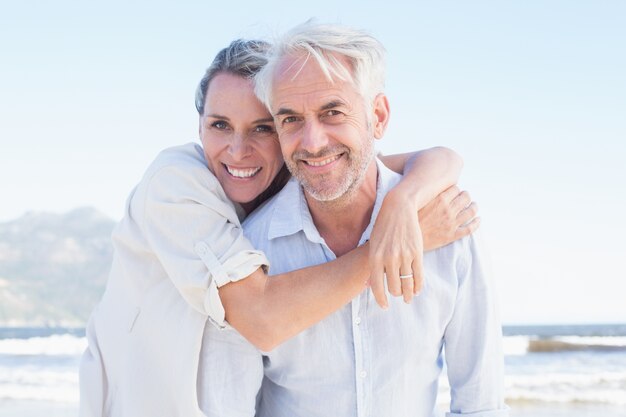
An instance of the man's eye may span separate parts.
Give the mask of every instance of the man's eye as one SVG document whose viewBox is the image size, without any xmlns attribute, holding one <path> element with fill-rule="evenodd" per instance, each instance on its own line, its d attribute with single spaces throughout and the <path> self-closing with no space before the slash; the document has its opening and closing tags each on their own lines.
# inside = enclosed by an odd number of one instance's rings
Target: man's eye
<svg viewBox="0 0 626 417">
<path fill-rule="evenodd" d="M 283 125 L 284 124 L 292 123 L 297 121 L 297 117 L 293 116 L 286 116 L 282 121 Z"/>
<path fill-rule="evenodd" d="M 325 117 L 329 117 L 336 116 L 342 114 L 340 111 L 331 109 L 329 110 L 328 110 L 322 115 Z"/>
<path fill-rule="evenodd" d="M 213 127 L 220 130 L 224 130 L 224 129 L 228 128 L 228 124 L 224 121 L 216 121 L 211 124 L 212 128 Z"/>
</svg>

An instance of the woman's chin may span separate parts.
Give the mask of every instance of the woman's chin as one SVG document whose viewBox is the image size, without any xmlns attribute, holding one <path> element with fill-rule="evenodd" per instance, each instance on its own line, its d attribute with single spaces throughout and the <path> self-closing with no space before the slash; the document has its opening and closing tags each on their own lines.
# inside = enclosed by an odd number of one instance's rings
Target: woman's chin
<svg viewBox="0 0 626 417">
<path fill-rule="evenodd" d="M 270 183 L 262 178 L 255 178 L 254 180 L 240 181 L 223 181 L 222 185 L 228 198 L 233 202 L 241 205 L 248 213 L 253 210 L 255 206 L 252 205 L 258 204 L 257 198 L 269 187 Z"/>
<path fill-rule="evenodd" d="M 245 208 L 245 207 L 250 205 L 254 203 L 256 199 L 261 193 L 263 191 L 255 192 L 241 192 L 245 190 L 238 189 L 240 190 L 233 190 L 230 193 L 229 190 L 225 190 L 227 196 L 231 201 L 240 205 Z"/>
<path fill-rule="evenodd" d="M 253 202 L 260 193 L 259 194 L 243 196 L 235 194 L 236 195 L 231 195 L 227 193 L 227 195 L 232 202 L 237 203 L 241 205 L 245 205 L 245 204 Z"/>
</svg>

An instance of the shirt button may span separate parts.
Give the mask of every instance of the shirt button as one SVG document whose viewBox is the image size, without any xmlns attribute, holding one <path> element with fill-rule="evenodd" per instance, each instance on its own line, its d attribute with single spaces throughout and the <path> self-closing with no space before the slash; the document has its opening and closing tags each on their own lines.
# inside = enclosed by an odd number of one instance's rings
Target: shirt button
<svg viewBox="0 0 626 417">
<path fill-rule="evenodd" d="M 365 371 L 361 371 L 359 375 L 360 375 L 361 378 L 366 378 L 367 374 L 367 372 Z"/>
<path fill-rule="evenodd" d="M 361 319 L 362 318 L 358 317 L 355 319 L 355 324 L 358 325 L 362 324 L 361 323 Z"/>
</svg>

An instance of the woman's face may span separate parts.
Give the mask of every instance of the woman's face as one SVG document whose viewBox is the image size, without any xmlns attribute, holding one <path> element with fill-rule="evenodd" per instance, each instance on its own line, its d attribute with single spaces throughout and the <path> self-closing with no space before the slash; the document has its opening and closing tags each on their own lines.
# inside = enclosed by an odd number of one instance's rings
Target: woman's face
<svg viewBox="0 0 626 417">
<path fill-rule="evenodd" d="M 211 80 L 206 95 L 204 113 L 200 118 L 200 136 L 209 169 L 214 173 L 230 199 L 245 206 L 269 186 L 283 164 L 283 160 L 273 119 L 267 109 L 254 95 L 252 81 L 239 76 L 227 73 L 220 73 Z"/>
</svg>

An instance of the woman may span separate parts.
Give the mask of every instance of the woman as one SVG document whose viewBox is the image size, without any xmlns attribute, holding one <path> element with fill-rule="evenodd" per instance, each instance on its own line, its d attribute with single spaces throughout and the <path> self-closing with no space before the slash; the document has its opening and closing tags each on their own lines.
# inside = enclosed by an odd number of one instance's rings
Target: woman
<svg viewBox="0 0 626 417">
<path fill-rule="evenodd" d="M 225 320 L 258 348 L 267 350 L 315 323 L 342 306 L 364 289 L 369 275 L 369 248 L 361 247 L 330 263 L 268 278 L 265 270 L 269 264 L 264 255 L 254 249 L 242 235 L 240 219 L 281 188 L 287 177 L 271 115 L 254 96 L 251 78 L 262 66 L 267 44 L 255 41 L 235 41 L 218 55 L 200 83 L 196 103 L 200 116 L 201 146 L 191 144 L 166 150 L 157 157 L 127 201 L 126 215 L 113 233 L 115 252 L 109 280 L 103 299 L 92 315 L 87 330 L 89 345 L 81 364 L 81 415 L 184 416 L 200 415 L 196 392 L 198 361 L 206 318 L 218 326 L 226 326 Z M 402 230 L 407 237 L 400 247 L 416 248 L 422 236 L 406 235 L 406 230 L 416 230 L 417 210 L 456 181 L 461 163 L 446 150 L 436 149 L 415 155 L 416 164 L 397 188 L 397 192 L 416 196 L 410 202 L 397 205 L 393 194 L 385 200 L 377 227 L 391 234 Z M 453 190 L 432 204 L 422 224 L 425 250 L 435 248 L 473 231 L 476 221 L 465 227 L 458 227 L 474 218 L 475 211 L 466 194 L 461 194 L 443 210 L 434 210 L 459 192 Z M 407 156 L 398 156 L 385 161 L 397 170 L 406 162 Z M 392 252 L 378 242 L 371 241 L 378 253 Z M 433 228 L 452 211 L 454 220 Z M 421 257 L 411 249 L 396 257 Z M 384 265 L 399 264 L 397 259 L 384 259 Z M 398 282 L 387 284 L 397 294 Z"/>
</svg>

